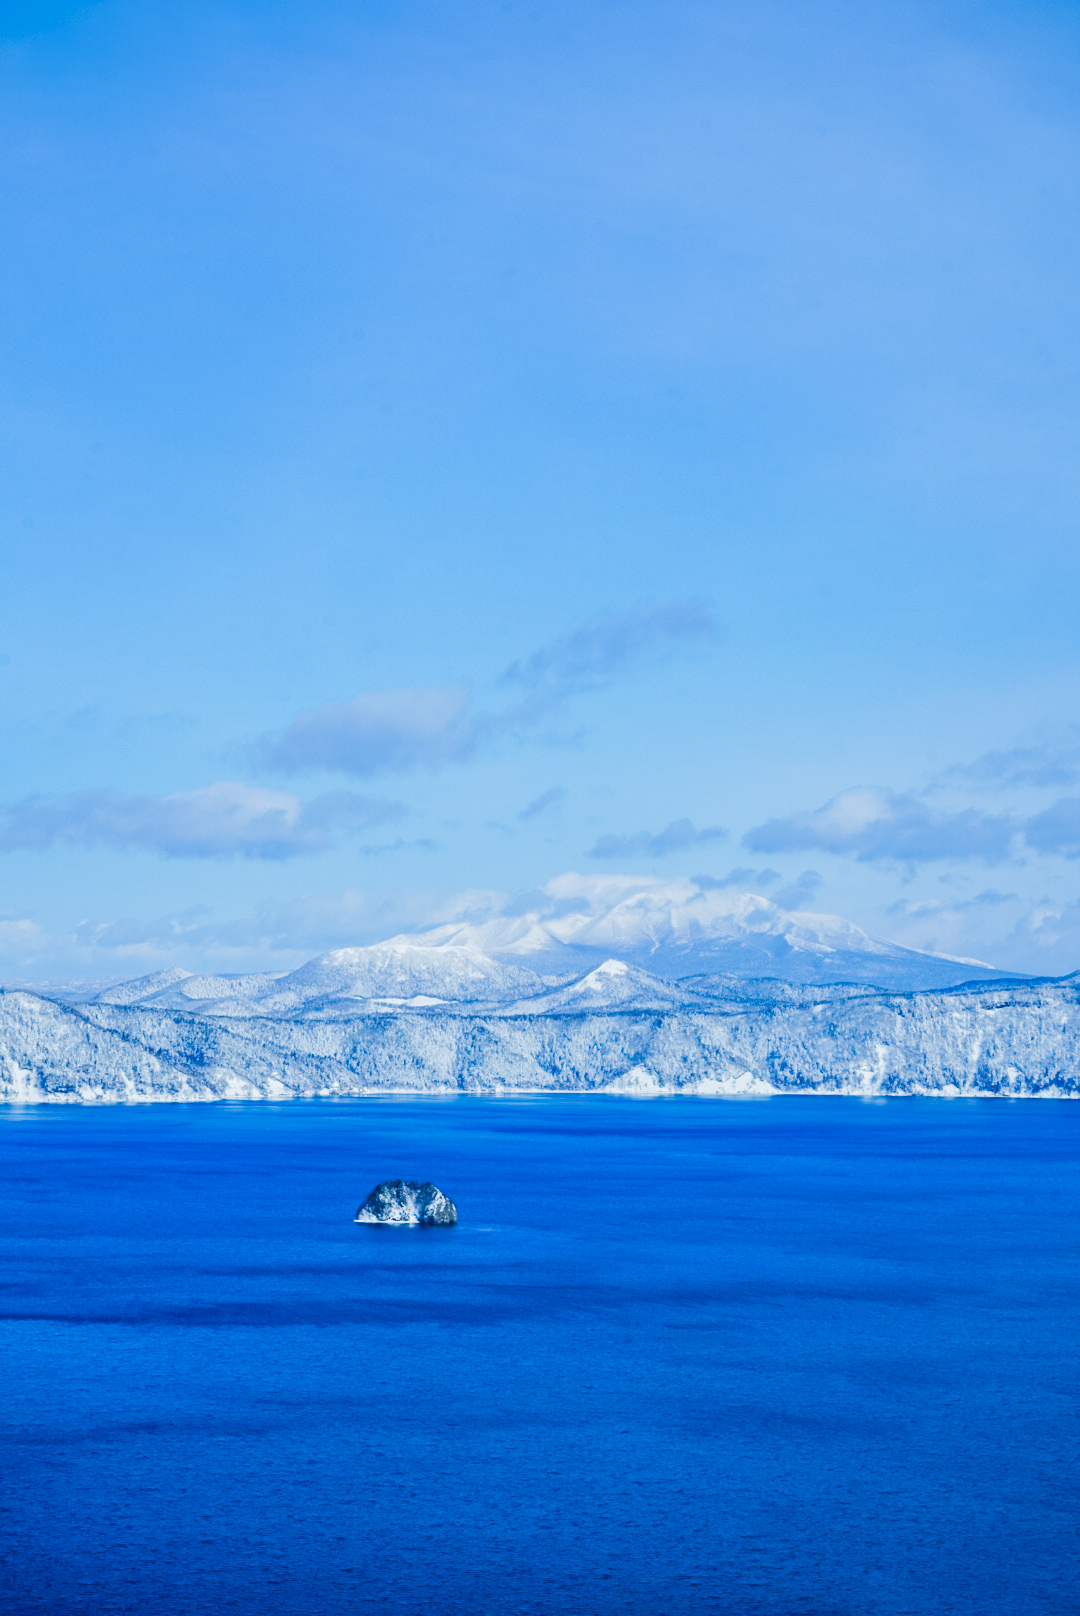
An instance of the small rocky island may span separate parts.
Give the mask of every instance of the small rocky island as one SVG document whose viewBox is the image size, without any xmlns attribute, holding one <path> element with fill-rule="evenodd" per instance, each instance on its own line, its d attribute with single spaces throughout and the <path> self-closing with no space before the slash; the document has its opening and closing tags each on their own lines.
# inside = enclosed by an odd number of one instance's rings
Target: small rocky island
<svg viewBox="0 0 1080 1616">
<path fill-rule="evenodd" d="M 373 1189 L 359 1209 L 355 1221 L 391 1225 L 435 1226 L 457 1224 L 457 1211 L 453 1202 L 432 1183 L 397 1179 L 382 1182 Z"/>
</svg>

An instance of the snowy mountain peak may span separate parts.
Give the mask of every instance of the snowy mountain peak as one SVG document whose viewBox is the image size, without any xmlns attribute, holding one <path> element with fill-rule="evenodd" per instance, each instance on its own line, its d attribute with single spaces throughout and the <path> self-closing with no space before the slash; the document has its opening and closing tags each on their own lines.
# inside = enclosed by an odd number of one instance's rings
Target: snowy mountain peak
<svg viewBox="0 0 1080 1616">
<path fill-rule="evenodd" d="M 507 1008 L 507 1013 L 520 1014 L 587 1013 L 630 1009 L 666 1011 L 703 1002 L 714 1002 L 715 995 L 702 995 L 696 987 L 678 982 L 670 982 L 621 960 L 613 958 L 604 961 L 582 976 L 516 1002 Z"/>
<path fill-rule="evenodd" d="M 193 976 L 192 972 L 179 967 L 174 967 L 110 987 L 97 995 L 97 1000 L 102 1003 L 118 1005 L 130 1004 L 151 998 Z"/>
<path fill-rule="evenodd" d="M 262 1002 L 264 1008 L 278 1013 L 322 999 L 366 999 L 414 1001 L 419 997 L 440 1000 L 495 1000 L 535 990 L 543 985 L 533 971 L 497 961 L 472 944 L 435 946 L 412 937 L 397 937 L 373 946 L 338 949 L 319 956 L 276 982 Z"/>
<path fill-rule="evenodd" d="M 372 945 L 331 949 L 287 974 L 213 977 L 175 968 L 105 989 L 97 1001 L 109 1005 L 149 1004 L 215 1016 L 333 1014 L 333 1005 L 430 1006 L 438 1003 L 514 1005 L 514 1012 L 622 1007 L 657 1008 L 710 995 L 705 983 L 671 982 L 681 978 L 772 979 L 794 984 L 857 983 L 902 990 L 940 988 L 975 979 L 1001 977 L 991 966 L 913 951 L 875 938 L 841 917 L 785 910 L 761 895 L 712 886 L 708 881 L 566 874 L 484 921 L 447 923 L 419 935 L 402 934 Z"/>
<path fill-rule="evenodd" d="M 500 960 L 521 962 L 542 973 L 586 972 L 610 957 L 666 977 L 718 972 L 809 981 L 854 980 L 899 987 L 942 986 L 975 977 L 1000 975 L 991 966 L 919 952 L 872 937 L 855 924 L 835 915 L 786 910 L 759 894 L 713 885 L 703 878 L 665 881 L 654 877 L 584 876 L 569 871 L 489 920 L 446 924 L 411 939 L 415 946 L 473 948 Z"/>
</svg>

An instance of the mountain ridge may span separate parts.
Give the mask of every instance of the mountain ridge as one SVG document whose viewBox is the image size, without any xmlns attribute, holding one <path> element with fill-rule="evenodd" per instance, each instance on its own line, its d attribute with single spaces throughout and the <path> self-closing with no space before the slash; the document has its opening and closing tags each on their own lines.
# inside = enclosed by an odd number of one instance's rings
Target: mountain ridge
<svg viewBox="0 0 1080 1616">
<path fill-rule="evenodd" d="M 928 953 L 875 938 L 841 916 L 786 910 L 761 895 L 712 884 L 703 877 L 670 881 L 620 876 L 591 877 L 568 872 L 517 903 L 516 910 L 477 922 L 455 921 L 412 936 L 414 946 L 471 946 L 498 960 L 513 960 L 543 975 L 576 966 L 583 970 L 613 956 L 661 975 L 676 977 L 724 969 L 731 974 L 776 975 L 795 980 L 872 980 L 898 987 L 943 986 L 949 982 L 1000 975 L 996 968 L 981 961 Z"/>
<path fill-rule="evenodd" d="M 766 979 L 822 985 L 844 982 L 900 991 L 937 988 L 974 980 L 997 980 L 1006 974 L 983 962 L 914 950 L 874 937 L 840 916 L 786 910 L 757 894 L 710 887 L 702 878 L 664 882 L 653 878 L 581 877 L 570 871 L 519 902 L 514 910 L 479 921 L 454 921 L 417 933 L 400 934 L 372 944 L 328 950 L 289 972 L 215 976 L 175 967 L 109 986 L 92 995 L 33 986 L 32 990 L 75 1003 L 87 997 L 114 1004 L 145 1002 L 182 1010 L 198 1003 L 206 1014 L 295 1014 L 318 1001 L 375 999 L 498 1002 L 565 985 L 617 959 L 630 968 L 673 981 L 705 976 Z"/>
<path fill-rule="evenodd" d="M 755 895 L 718 892 L 700 883 L 565 876 L 518 905 L 520 912 L 319 954 L 293 971 L 214 977 L 177 967 L 106 987 L 91 997 L 11 992 L 0 995 L 0 1099 L 20 1103 L 266 1098 L 392 1093 L 609 1092 L 635 1094 L 906 1093 L 1080 1096 L 1080 975 L 1032 979 L 876 940 L 840 917 L 793 914 Z"/>
<path fill-rule="evenodd" d="M 1080 972 L 1060 979 L 976 983 L 908 993 L 803 987 L 799 1001 L 730 998 L 686 988 L 673 1002 L 671 984 L 635 973 L 618 984 L 622 1003 L 588 1004 L 575 994 L 546 989 L 529 1000 L 493 1005 L 316 1002 L 298 1016 L 212 1015 L 140 1004 L 62 1003 L 19 992 L 0 996 L 0 1098 L 13 1103 L 72 1103 L 322 1097 L 371 1094 L 592 1092 L 648 1095 L 901 1094 L 1080 1097 Z"/>
</svg>

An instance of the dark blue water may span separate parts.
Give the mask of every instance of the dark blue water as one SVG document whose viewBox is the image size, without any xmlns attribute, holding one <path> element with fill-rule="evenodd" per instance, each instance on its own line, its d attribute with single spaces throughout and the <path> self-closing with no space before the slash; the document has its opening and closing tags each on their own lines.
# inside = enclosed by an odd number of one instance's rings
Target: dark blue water
<svg viewBox="0 0 1080 1616">
<path fill-rule="evenodd" d="M 3 1438 L 0 1603 L 10 1613 L 383 1613 L 707 1613 L 1055 1613 L 1079 1608 L 1080 1105 L 1064 1102 L 636 1101 L 587 1098 L 28 1109 L 0 1116 L 3 1173 L 0 1350 Z M 379 1177 L 433 1177 L 460 1205 L 456 1230 L 384 1230 L 351 1223 L 357 1204 Z"/>
</svg>

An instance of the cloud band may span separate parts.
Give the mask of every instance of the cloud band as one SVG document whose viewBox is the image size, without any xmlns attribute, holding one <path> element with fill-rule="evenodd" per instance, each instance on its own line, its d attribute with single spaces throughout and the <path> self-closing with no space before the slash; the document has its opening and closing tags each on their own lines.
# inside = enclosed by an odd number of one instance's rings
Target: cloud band
<svg viewBox="0 0 1080 1616">
<path fill-rule="evenodd" d="M 292 794 L 226 781 L 195 790 L 164 795 L 129 795 L 107 790 L 77 793 L 57 798 L 31 797 L 0 811 L 0 851 L 44 850 L 58 843 L 122 851 L 141 850 L 177 858 L 236 858 L 282 859 L 321 852 L 343 837 L 401 817 L 405 811 L 401 804 L 344 793 L 328 793 L 305 803 Z"/>
</svg>

